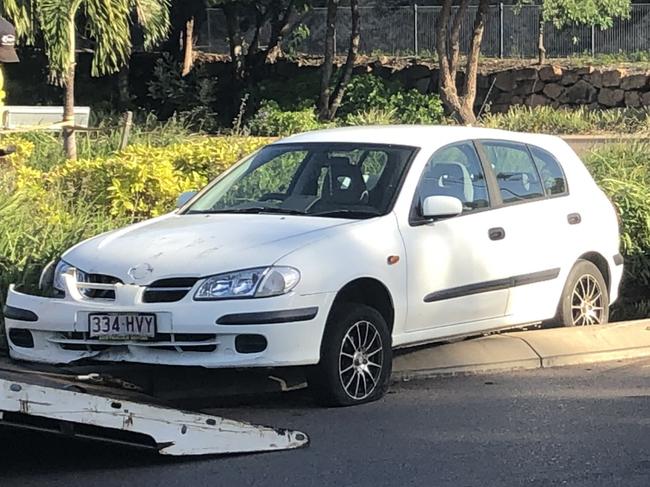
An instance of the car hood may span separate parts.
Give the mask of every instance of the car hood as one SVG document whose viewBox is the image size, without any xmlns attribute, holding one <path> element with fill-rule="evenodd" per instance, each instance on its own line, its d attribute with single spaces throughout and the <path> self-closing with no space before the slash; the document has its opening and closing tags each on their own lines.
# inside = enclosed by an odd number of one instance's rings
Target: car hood
<svg viewBox="0 0 650 487">
<path fill-rule="evenodd" d="M 283 215 L 183 215 L 171 214 L 103 234 L 81 243 L 67 251 L 62 258 L 72 265 L 88 273 L 109 275 L 120 279 L 126 283 L 147 284 L 161 278 L 182 277 L 199 277 L 241 269 L 271 265 L 283 256 L 313 241 L 323 238 L 336 227 L 353 223 L 351 220 Z"/>
</svg>

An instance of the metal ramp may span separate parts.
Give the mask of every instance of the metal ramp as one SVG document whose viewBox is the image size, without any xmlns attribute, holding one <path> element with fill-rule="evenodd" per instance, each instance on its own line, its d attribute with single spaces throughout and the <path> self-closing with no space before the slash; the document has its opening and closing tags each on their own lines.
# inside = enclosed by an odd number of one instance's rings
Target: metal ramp
<svg viewBox="0 0 650 487">
<path fill-rule="evenodd" d="M 94 374 L 84 375 L 60 374 L 19 365 L 0 356 L 0 425 L 47 432 L 76 438 L 96 440 L 157 450 L 160 454 L 177 456 L 246 453 L 294 449 L 306 446 L 310 440 L 305 433 L 250 424 L 221 417 L 173 409 L 157 403 L 155 399 L 138 391 L 138 387 L 127 382 Z"/>
</svg>

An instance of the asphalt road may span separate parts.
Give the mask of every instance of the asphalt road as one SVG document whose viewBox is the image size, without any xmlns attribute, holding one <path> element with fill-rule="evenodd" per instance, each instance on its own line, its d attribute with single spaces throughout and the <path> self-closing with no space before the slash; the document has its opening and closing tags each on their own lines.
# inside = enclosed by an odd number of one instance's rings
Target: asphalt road
<svg viewBox="0 0 650 487">
<path fill-rule="evenodd" d="M 244 420 L 303 430 L 311 435 L 310 447 L 296 451 L 222 457 L 174 460 L 119 447 L 83 443 L 12 430 L 0 430 L 0 486 L 108 487 L 113 486 L 337 486 L 401 486 L 406 485 L 451 486 L 642 486 L 650 486 L 650 359 L 609 364 L 468 377 L 453 377 L 400 384 L 381 402 L 359 407 L 343 409 L 319 409 L 303 393 L 256 397 L 236 407 L 232 404 L 210 412 Z"/>
</svg>

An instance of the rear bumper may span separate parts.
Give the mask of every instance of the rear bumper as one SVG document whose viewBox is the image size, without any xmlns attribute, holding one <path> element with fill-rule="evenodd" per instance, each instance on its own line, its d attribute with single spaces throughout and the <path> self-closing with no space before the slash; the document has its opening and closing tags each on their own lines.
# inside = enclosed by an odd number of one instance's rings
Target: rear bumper
<svg viewBox="0 0 650 487">
<path fill-rule="evenodd" d="M 212 368 L 245 367 L 267 367 L 315 364 L 319 361 L 321 342 L 327 316 L 335 294 L 329 293 L 306 295 L 290 294 L 273 298 L 206 302 L 198 302 L 188 299 L 172 303 L 117 305 L 113 302 L 102 303 L 98 300 L 84 300 L 44 298 L 21 293 L 12 286 L 8 292 L 5 323 L 12 359 L 55 364 L 65 364 L 84 359 L 107 361 L 207 367 Z M 157 318 L 157 337 L 151 341 L 108 342 L 104 340 L 90 339 L 88 335 L 88 314 L 94 312 L 121 312 L 154 313 Z M 254 336 L 255 347 L 240 346 L 249 339 L 240 337 Z M 33 342 L 33 346 L 27 341 L 14 338 L 27 335 Z"/>
</svg>

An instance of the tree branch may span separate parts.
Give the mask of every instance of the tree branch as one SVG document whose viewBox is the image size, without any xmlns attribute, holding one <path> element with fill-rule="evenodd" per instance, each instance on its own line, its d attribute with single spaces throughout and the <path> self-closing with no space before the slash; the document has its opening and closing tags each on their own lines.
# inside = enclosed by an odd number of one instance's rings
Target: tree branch
<svg viewBox="0 0 650 487">
<path fill-rule="evenodd" d="M 336 22 L 339 0 L 328 0 L 327 6 L 326 29 L 324 57 L 322 68 L 320 94 L 318 107 L 319 111 L 319 118 L 322 120 L 329 120 L 329 104 L 331 91 L 330 86 L 331 77 L 333 72 L 334 50 L 334 38 L 336 30 Z"/>
<path fill-rule="evenodd" d="M 456 78 L 458 68 L 460 53 L 460 32 L 463 20 L 467 11 L 469 3 L 469 0 L 461 0 L 461 2 L 454 17 L 450 37 L 451 50 L 450 57 L 450 74 L 455 84 Z"/>
<path fill-rule="evenodd" d="M 351 16 L 351 33 L 350 42 L 346 62 L 330 102 L 329 111 L 329 119 L 332 120 L 335 116 L 344 96 L 345 90 L 350 81 L 352 75 L 358 52 L 360 43 L 360 21 L 359 0 L 350 0 Z"/>
</svg>

